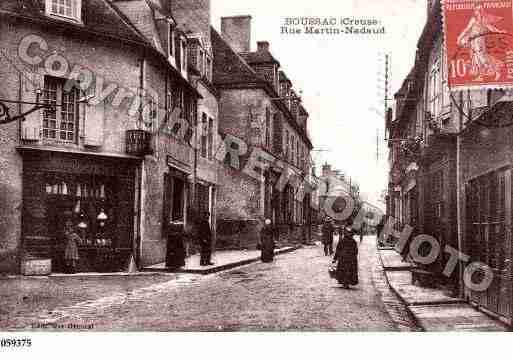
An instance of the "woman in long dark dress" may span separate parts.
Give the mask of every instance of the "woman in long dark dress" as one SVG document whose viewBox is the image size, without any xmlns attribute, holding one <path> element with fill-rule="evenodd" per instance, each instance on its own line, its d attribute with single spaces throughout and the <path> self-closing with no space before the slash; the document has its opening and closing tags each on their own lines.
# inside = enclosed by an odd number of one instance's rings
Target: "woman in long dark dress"
<svg viewBox="0 0 513 359">
<path fill-rule="evenodd" d="M 264 226 L 261 231 L 260 236 L 261 258 L 262 262 L 272 262 L 274 257 L 275 242 L 274 239 L 274 231 L 272 227 L 270 219 L 266 219 Z"/>
<path fill-rule="evenodd" d="M 333 260 L 333 264 L 337 261 L 336 277 L 339 283 L 343 285 L 346 289 L 351 285 L 358 285 L 358 248 L 356 242 L 353 238 L 353 233 L 350 229 L 346 229 L 338 243 Z"/>
<path fill-rule="evenodd" d="M 185 230 L 181 224 L 169 224 L 167 231 L 168 231 L 167 235 L 166 266 L 171 269 L 177 269 L 181 267 L 185 266 L 185 260 L 186 254 L 184 242 L 185 242 L 188 235 Z"/>
<path fill-rule="evenodd" d="M 74 231 L 73 224 L 72 220 L 67 220 L 65 224 L 64 236 L 65 238 L 65 249 L 64 256 L 66 267 L 68 273 L 76 273 L 77 268 L 77 264 L 79 260 L 78 246 L 81 240 L 78 234 Z"/>
</svg>

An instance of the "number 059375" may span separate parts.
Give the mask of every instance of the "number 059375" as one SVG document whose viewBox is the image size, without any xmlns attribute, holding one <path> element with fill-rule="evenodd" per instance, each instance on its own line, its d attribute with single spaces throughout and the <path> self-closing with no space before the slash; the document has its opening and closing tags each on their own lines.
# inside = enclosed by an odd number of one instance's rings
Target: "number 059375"
<svg viewBox="0 0 513 359">
<path fill-rule="evenodd" d="M 0 341 L 0 348 L 28 348 L 32 346 L 32 342 L 30 338 L 1 338 Z"/>
</svg>

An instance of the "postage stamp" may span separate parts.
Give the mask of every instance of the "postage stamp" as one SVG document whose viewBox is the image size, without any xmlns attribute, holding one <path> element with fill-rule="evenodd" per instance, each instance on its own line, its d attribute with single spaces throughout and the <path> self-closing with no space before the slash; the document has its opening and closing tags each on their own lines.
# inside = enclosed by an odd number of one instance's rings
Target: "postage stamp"
<svg viewBox="0 0 513 359">
<path fill-rule="evenodd" d="M 449 88 L 454 91 L 490 88 L 513 88 L 513 22 L 512 1 L 486 0 L 445 0 L 442 4 L 442 8 L 444 23 L 445 47 L 445 54 L 448 67 L 448 80 Z"/>
</svg>

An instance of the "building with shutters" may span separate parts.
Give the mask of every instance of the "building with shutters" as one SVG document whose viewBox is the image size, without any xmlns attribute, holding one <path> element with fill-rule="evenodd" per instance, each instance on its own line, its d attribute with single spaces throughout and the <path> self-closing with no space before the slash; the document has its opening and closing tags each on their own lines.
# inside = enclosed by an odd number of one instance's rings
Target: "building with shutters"
<svg viewBox="0 0 513 359">
<path fill-rule="evenodd" d="M 447 67 L 444 60 L 444 51 L 440 2 L 428 2 L 427 9 L 428 19 L 417 45 L 414 66 L 395 95 L 394 116 L 388 124 L 390 153 L 389 157 L 390 171 L 388 212 L 396 221 L 396 229 L 400 230 L 407 224 L 414 228 L 413 235 L 424 234 L 432 236 L 437 239 L 442 249 L 448 246 L 458 248 L 457 226 L 456 147 L 456 139 L 460 118 L 457 108 L 452 102 L 447 81 Z M 421 269 L 432 274 L 430 280 L 443 285 L 447 284 L 456 289 L 458 284 L 458 270 L 454 271 L 449 278 L 442 274 L 448 259 L 448 252 L 442 252 L 432 264 L 421 265 Z"/>
<path fill-rule="evenodd" d="M 438 283 L 448 283 L 460 288 L 460 295 L 479 307 L 511 324 L 513 319 L 512 287 L 513 283 L 513 248 L 511 244 L 512 196 L 511 170 L 513 149 L 511 145 L 512 128 L 511 97 L 509 93 L 498 90 L 465 90 L 451 95 L 447 83 L 452 69 L 445 64 L 440 1 L 428 1 L 428 19 L 418 44 L 414 68 L 396 95 L 395 116 L 388 126 L 391 170 L 387 213 L 395 217 L 401 225 L 410 224 L 414 229 L 414 234 L 428 234 L 434 236 L 440 243 L 442 250 L 448 245 L 460 251 L 468 259 L 467 264 L 480 262 L 490 267 L 494 275 L 491 285 L 484 291 L 471 290 L 465 283 L 463 275 L 466 264 L 460 261 L 450 278 L 441 275 L 449 258 L 446 251 L 427 269 L 438 275 Z"/>
<path fill-rule="evenodd" d="M 219 183 L 217 177 L 218 166 L 219 162 L 216 158 L 216 152 L 220 146 L 218 132 L 218 121 L 219 117 L 218 100 L 219 94 L 213 83 L 213 52 L 211 36 L 211 9 L 210 0 L 204 0 L 191 2 L 187 0 L 172 0 L 170 4 L 173 17 L 187 35 L 188 43 L 188 80 L 194 86 L 201 96 L 197 106 L 197 123 L 194 134 L 196 149 L 194 155 L 195 171 L 195 195 L 190 197 L 190 207 L 195 208 L 198 213 L 209 212 L 211 228 L 213 235 L 213 245 L 215 248 L 217 219 L 216 202 Z"/>
<path fill-rule="evenodd" d="M 223 139 L 228 135 L 240 141 L 239 149 L 248 148 L 241 155 L 241 169 L 247 162 L 250 154 L 256 149 L 263 151 L 275 162 L 279 160 L 285 166 L 271 166 L 261 174 L 263 180 L 257 180 L 238 169 L 234 169 L 225 163 L 219 167 L 218 174 L 217 213 L 218 248 L 254 248 L 264 218 L 270 218 L 279 230 L 281 240 L 303 241 L 309 234 L 310 213 L 312 197 L 310 193 L 302 193 L 301 185 L 310 178 L 310 153 L 312 145 L 307 132 L 308 115 L 285 72 L 280 70 L 280 62 L 271 54 L 269 42 L 259 42 L 256 52 L 250 50 L 251 16 L 222 17 L 221 34 L 213 29 L 211 34 L 214 56 L 213 82 L 219 93 L 219 131 Z M 292 173 L 291 180 L 283 188 L 279 188 L 278 183 L 284 169 Z"/>
<path fill-rule="evenodd" d="M 21 260 L 32 257 L 52 259 L 53 271 L 61 271 L 63 267 L 63 224 L 70 219 L 81 237 L 79 271 L 113 271 L 125 269 L 132 256 L 139 266 L 163 262 L 166 254 L 167 226 L 172 223 L 185 226 L 188 221 L 188 206 L 194 169 L 193 130 L 198 108 L 199 91 L 189 83 L 189 43 L 183 28 L 174 20 L 169 2 L 85 0 L 56 1 L 52 0 L 5 0 L 0 3 L 0 80 L 0 99 L 9 100 L 9 112 L 14 115 L 26 112 L 37 104 L 50 105 L 26 115 L 24 119 L 0 125 L 0 272 L 19 272 Z M 170 128 L 171 113 L 176 109 L 184 120 Z M 212 110 L 209 114 L 213 119 L 218 115 Z"/>
</svg>

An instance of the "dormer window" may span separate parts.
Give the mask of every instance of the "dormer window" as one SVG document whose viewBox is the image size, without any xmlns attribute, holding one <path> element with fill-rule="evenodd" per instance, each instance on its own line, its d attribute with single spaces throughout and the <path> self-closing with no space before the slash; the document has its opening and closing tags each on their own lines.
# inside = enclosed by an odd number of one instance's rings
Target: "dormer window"
<svg viewBox="0 0 513 359">
<path fill-rule="evenodd" d="M 76 21 L 81 23 L 81 12 L 82 0 L 45 0 L 45 10 L 47 15 L 60 17 Z"/>
<path fill-rule="evenodd" d="M 180 41 L 180 65 L 182 73 L 186 73 L 187 65 L 187 49 L 186 42 L 185 38 L 181 38 Z"/>
<path fill-rule="evenodd" d="M 172 57 L 173 59 L 175 56 L 175 43 L 174 39 L 175 37 L 174 26 L 171 24 L 169 24 L 168 45 L 168 57 Z"/>
<path fill-rule="evenodd" d="M 207 54 L 206 59 L 206 65 L 205 63 L 206 69 L 206 78 L 210 81 L 212 81 L 212 61 L 211 59 Z"/>
</svg>

